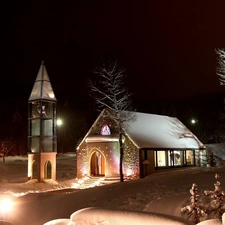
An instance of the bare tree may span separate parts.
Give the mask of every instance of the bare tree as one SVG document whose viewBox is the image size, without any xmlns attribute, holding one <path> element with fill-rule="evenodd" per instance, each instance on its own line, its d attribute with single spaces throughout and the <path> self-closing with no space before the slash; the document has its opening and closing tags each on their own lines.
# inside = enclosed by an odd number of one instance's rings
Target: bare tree
<svg viewBox="0 0 225 225">
<path fill-rule="evenodd" d="M 217 58 L 217 66 L 216 70 L 217 74 L 219 77 L 220 83 L 221 85 L 225 85 L 225 49 L 221 49 L 217 48 L 216 50 L 215 48 L 215 51 L 218 57 Z M 225 103 L 225 98 L 224 100 L 224 105 Z M 225 127 L 225 124 L 223 124 L 224 125 Z"/>
<path fill-rule="evenodd" d="M 216 50 L 215 48 L 215 51 L 218 57 L 217 58 L 217 65 L 218 63 L 216 70 L 217 74 L 219 77 L 220 83 L 221 85 L 225 85 L 225 49 L 221 49 L 217 48 Z"/>
<path fill-rule="evenodd" d="M 120 181 L 122 182 L 124 181 L 123 172 L 123 164 L 124 148 L 123 143 L 124 129 L 128 124 L 129 121 L 135 120 L 135 115 L 131 111 L 131 94 L 129 94 L 127 88 L 124 86 L 125 70 L 119 66 L 117 61 L 108 61 L 101 66 L 96 68 L 94 72 L 97 76 L 95 81 L 89 81 L 89 86 L 91 90 L 91 95 L 94 99 L 100 112 L 104 108 L 108 109 L 108 113 L 107 117 L 111 119 L 116 123 L 119 136 L 120 154 L 120 166 L 119 164 Z"/>
<path fill-rule="evenodd" d="M 5 157 L 9 155 L 8 154 L 12 151 L 12 148 L 11 139 L 5 139 L 1 141 L 0 149 L 1 151 L 0 150 L 3 159 L 3 163 L 5 163 Z"/>
</svg>

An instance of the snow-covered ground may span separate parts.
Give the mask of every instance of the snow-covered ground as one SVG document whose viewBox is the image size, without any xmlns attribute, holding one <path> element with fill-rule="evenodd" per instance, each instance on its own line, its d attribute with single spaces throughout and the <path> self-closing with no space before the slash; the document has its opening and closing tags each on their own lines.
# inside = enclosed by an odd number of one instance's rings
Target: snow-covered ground
<svg viewBox="0 0 225 225">
<path fill-rule="evenodd" d="M 50 181 L 42 183 L 38 183 L 34 181 L 27 181 L 27 157 L 6 157 L 6 163 L 3 164 L 0 157 L 0 194 L 9 194 L 13 196 L 14 204 L 12 210 L 3 216 L 17 225 L 42 225 L 52 220 L 60 219 L 61 224 L 67 224 L 70 217 L 75 211 L 90 207 L 96 207 L 108 210 L 117 210 L 137 212 L 144 212 L 159 213 L 186 219 L 188 218 L 186 214 L 181 212 L 181 208 L 190 204 L 190 189 L 193 183 L 197 183 L 198 187 L 198 193 L 204 198 L 203 190 L 214 190 L 215 176 L 217 172 L 221 177 L 220 181 L 222 189 L 225 190 L 225 144 L 221 144 L 213 146 L 214 145 L 206 146 L 213 148 L 215 153 L 218 167 L 214 168 L 207 168 L 191 167 L 168 170 L 161 170 L 143 179 L 131 181 L 127 181 L 122 183 L 117 182 L 82 190 L 73 188 L 78 182 L 76 178 L 76 169 L 75 156 L 72 154 L 57 154 L 57 181 Z M 75 223 L 78 224 L 121 224 L 119 223 L 108 223 L 104 221 L 101 223 Z M 132 224 L 126 223 L 123 218 L 123 224 Z M 170 224 L 168 223 L 156 223 L 159 224 Z"/>
</svg>

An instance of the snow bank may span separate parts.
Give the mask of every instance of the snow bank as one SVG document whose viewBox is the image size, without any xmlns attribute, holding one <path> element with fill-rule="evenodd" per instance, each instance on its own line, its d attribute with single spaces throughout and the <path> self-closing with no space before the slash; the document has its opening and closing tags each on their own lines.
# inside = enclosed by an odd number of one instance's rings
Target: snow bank
<svg viewBox="0 0 225 225">
<path fill-rule="evenodd" d="M 216 167 L 224 167 L 225 165 L 225 143 L 219 143 L 215 144 L 207 144 L 205 145 L 208 152 L 211 152 L 212 151 L 214 155 L 216 163 Z"/>
<path fill-rule="evenodd" d="M 171 216 L 156 213 L 136 212 L 108 209 L 107 209 L 91 207 L 89 208 L 85 208 L 77 211 L 73 213 L 70 217 L 74 224 L 88 224 L 121 225 L 128 225 L 126 224 L 138 225 L 142 224 L 143 225 L 149 225 L 150 220 L 152 225 L 164 225 L 162 224 L 169 225 L 194 225 L 191 222 L 183 219 Z"/>
<path fill-rule="evenodd" d="M 56 219 L 51 221 L 50 221 L 44 224 L 45 225 L 74 225 L 74 223 L 69 219 Z"/>
<path fill-rule="evenodd" d="M 91 208 L 85 208 L 77 211 L 72 214 L 69 219 L 56 219 L 48 222 L 43 225 L 74 225 L 79 224 L 87 225 L 85 224 L 112 225 L 125 225 L 129 224 L 136 225 L 149 225 L 150 220 L 152 225 L 194 225 L 189 221 L 178 218 L 171 216 L 161 214 L 157 213 L 149 213 L 129 211 L 106 209 L 90 207 Z M 211 219 L 203 221 L 195 225 L 225 225 L 225 212 L 223 215 L 223 222 L 219 219 Z"/>
<path fill-rule="evenodd" d="M 211 219 L 209 220 L 203 221 L 195 225 L 223 225 L 220 219 Z"/>
<path fill-rule="evenodd" d="M 85 208 L 77 211 L 72 214 L 69 219 L 58 219 L 50 221 L 43 225 L 71 225 L 82 224 L 87 225 L 85 224 L 112 225 L 126 225 L 130 224 L 135 225 L 149 225 L 150 220 L 152 225 L 195 225 L 187 220 L 175 217 L 157 213 L 149 213 L 141 212 L 127 211 L 99 208 L 91 207 L 89 208 Z"/>
<path fill-rule="evenodd" d="M 207 151 L 213 151 L 214 155 L 218 157 L 223 160 L 225 160 L 225 143 L 219 143 L 215 144 L 206 144 L 206 147 Z"/>
<path fill-rule="evenodd" d="M 223 213 L 222 217 L 222 221 L 221 219 L 211 219 L 203 221 L 195 225 L 225 225 L 225 213 Z"/>
</svg>

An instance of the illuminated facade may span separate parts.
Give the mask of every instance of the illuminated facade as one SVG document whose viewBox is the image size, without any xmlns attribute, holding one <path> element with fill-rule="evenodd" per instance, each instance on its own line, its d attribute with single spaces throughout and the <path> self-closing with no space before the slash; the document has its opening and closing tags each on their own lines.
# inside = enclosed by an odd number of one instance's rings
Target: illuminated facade
<svg viewBox="0 0 225 225">
<path fill-rule="evenodd" d="M 139 178 L 144 177 L 158 169 L 179 167 L 186 166 L 202 166 L 205 162 L 205 146 L 199 141 L 197 137 L 193 134 L 176 118 L 151 114 L 134 112 L 136 119 L 130 122 L 127 129 L 124 130 L 125 136 L 123 140 L 124 150 L 123 171 L 125 177 L 134 177 Z M 119 177 L 119 160 L 120 156 L 119 149 L 119 137 L 117 131 L 116 126 L 112 120 L 106 118 L 106 111 L 104 109 L 81 142 L 77 149 L 77 177 L 80 178 L 87 176 L 104 176 L 107 178 Z"/>
<path fill-rule="evenodd" d="M 31 93 L 28 102 L 28 179 L 37 179 L 38 181 L 42 181 L 46 179 L 56 179 L 56 159 L 57 147 L 56 124 L 56 102 L 57 102 L 43 61 L 41 65 Z"/>
</svg>

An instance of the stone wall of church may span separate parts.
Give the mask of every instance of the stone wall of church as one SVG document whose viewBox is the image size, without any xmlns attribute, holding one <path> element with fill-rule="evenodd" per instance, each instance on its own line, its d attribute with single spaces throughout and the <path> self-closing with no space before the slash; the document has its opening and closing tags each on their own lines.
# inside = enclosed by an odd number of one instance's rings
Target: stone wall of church
<svg viewBox="0 0 225 225">
<path fill-rule="evenodd" d="M 88 175 L 88 157 L 87 146 L 84 140 L 83 142 L 79 147 L 79 149 L 77 149 L 77 178 L 79 178 L 79 179 Z"/>
<path fill-rule="evenodd" d="M 132 143 L 128 137 L 127 137 L 124 142 L 124 158 L 123 163 L 124 169 L 123 167 L 124 172 L 124 176 L 128 178 L 140 178 L 140 168 L 139 149 Z"/>
<path fill-rule="evenodd" d="M 119 145 L 118 141 L 112 142 L 99 142 L 87 143 L 84 141 L 79 147 L 77 151 L 77 178 L 81 179 L 80 178 L 91 175 L 90 167 L 92 154 L 95 152 L 99 152 L 102 156 L 104 159 L 104 163 L 105 163 L 104 167 L 105 171 L 105 176 L 106 178 L 115 177 L 119 176 L 119 160 L 120 156 L 119 151 Z"/>
</svg>

